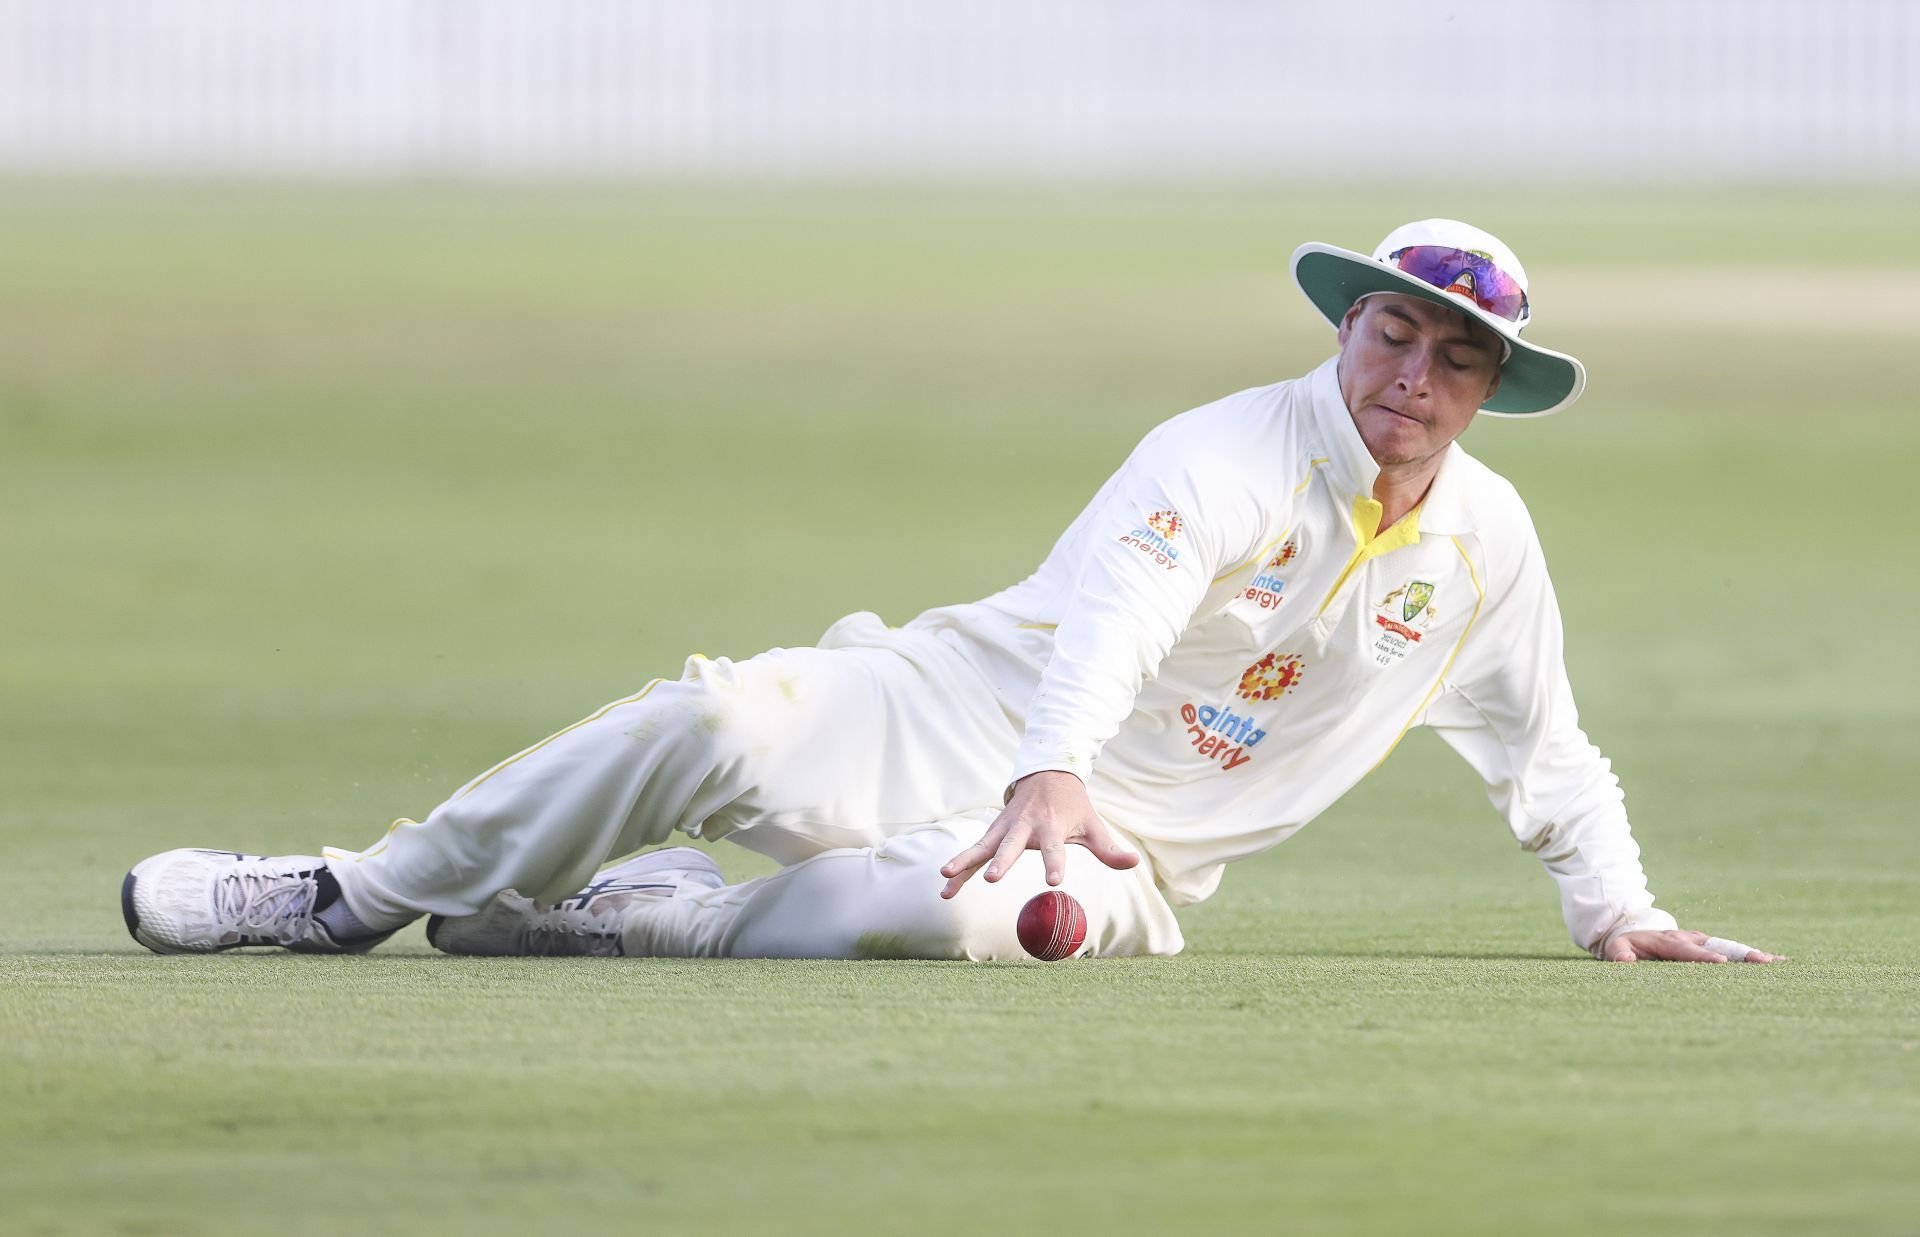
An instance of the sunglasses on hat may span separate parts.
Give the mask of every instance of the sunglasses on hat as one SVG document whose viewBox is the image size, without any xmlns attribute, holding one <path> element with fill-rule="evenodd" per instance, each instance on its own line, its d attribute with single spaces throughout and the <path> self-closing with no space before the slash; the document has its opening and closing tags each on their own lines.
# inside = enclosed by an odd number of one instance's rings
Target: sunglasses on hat
<svg viewBox="0 0 1920 1237">
<path fill-rule="evenodd" d="M 1488 256 L 1472 251 L 1434 245 L 1415 245 L 1395 251 L 1387 256 L 1388 264 L 1446 293 L 1462 296 L 1494 316 L 1516 324 L 1524 321 L 1529 313 L 1526 293 L 1515 280 L 1500 269 Z"/>
</svg>

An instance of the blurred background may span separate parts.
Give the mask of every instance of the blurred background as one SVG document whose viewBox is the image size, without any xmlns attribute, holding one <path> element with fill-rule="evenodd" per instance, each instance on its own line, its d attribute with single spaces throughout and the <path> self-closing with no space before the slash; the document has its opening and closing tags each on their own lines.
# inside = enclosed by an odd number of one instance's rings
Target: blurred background
<svg viewBox="0 0 1920 1237">
<path fill-rule="evenodd" d="M 1393 0 L 1358 5 L 1158 0 L 803 0 L 333 0 L 7 0 L 0 4 L 0 160 L 9 171 L 151 176 L 354 178 L 662 178 L 790 180 L 1148 179 L 1308 182 L 1488 179 L 1796 183 L 1910 181 L 1920 149 L 1920 21 L 1904 0 L 1487 0 L 1449 5 Z"/>
<path fill-rule="evenodd" d="M 1889 0 L 1373 4 L 652 0 L 0 0 L 0 664 L 7 787 L 0 818 L 24 843 L 15 873 L 60 874 L 203 833 L 232 845 L 345 844 L 430 805 L 473 770 L 698 652 L 736 655 L 813 639 L 838 614 L 871 607 L 893 622 L 1022 576 L 1147 427 L 1226 392 L 1304 372 L 1333 346 L 1285 274 L 1292 247 L 1313 238 L 1364 249 L 1406 219 L 1455 214 L 1502 234 L 1532 268 L 1535 338 L 1587 360 L 1591 390 L 1572 416 L 1475 428 L 1466 445 L 1512 475 L 1535 507 L 1575 635 L 1571 653 L 1591 729 L 1625 766 L 1638 745 L 1705 758 L 1671 734 L 1781 719 L 1783 745 L 1819 745 L 1818 725 L 1914 728 L 1912 642 L 1883 638 L 1883 617 L 1920 598 L 1911 576 L 1869 582 L 1873 529 L 1898 525 L 1917 439 L 1911 404 L 1920 123 L 1920 7 Z M 1456 785 L 1479 823 L 1478 789 L 1416 741 L 1379 782 Z M 1392 835 L 1356 830 L 1352 846 L 1392 848 Z M 35 832 L 96 813 L 96 828 Z"/>
<path fill-rule="evenodd" d="M 1589 362 L 1591 391 L 1573 416 L 1476 428 L 1466 441 L 1530 496 L 1562 588 L 1591 728 L 1622 762 L 1663 733 L 1782 719 L 1781 744 L 1816 744 L 1818 724 L 1913 727 L 1913 645 L 1881 631 L 1920 591 L 1909 575 L 1869 582 L 1873 529 L 1898 526 L 1917 436 L 1911 406 L 1920 121 L 1920 6 L 1886 0 L 1374 4 L 653 0 L 0 0 L 0 663 L 7 786 L 0 815 L 45 878 L 189 834 L 284 850 L 290 836 L 348 845 L 556 725 L 699 652 L 736 655 L 812 639 L 837 615 L 864 606 L 892 619 L 995 590 L 1025 573 L 1142 431 L 1190 405 L 1307 370 L 1333 346 L 1285 274 L 1291 248 L 1309 238 L 1364 248 L 1408 218 L 1456 214 L 1505 236 L 1532 268 L 1536 337 Z M 1407 785 L 1465 785 L 1411 743 Z M 170 784 L 179 815 L 140 805 Z M 98 828 L 35 833 L 96 811 Z"/>
<path fill-rule="evenodd" d="M 1027 1187 L 976 1204 L 1012 1225 L 1101 1206 L 1115 1231 L 1238 1222 L 1310 1196 L 1324 1231 L 1482 1231 L 1488 1214 L 1614 1230 L 1683 1215 L 1756 1233 L 1784 1214 L 1863 1233 L 1908 1230 L 1912 1037 L 1920 846 L 1910 826 L 1920 581 L 1901 542 L 1920 445 L 1912 391 L 1920 345 L 1920 6 L 1897 0 L 1379 0 L 1353 5 L 1212 0 L 0 0 L 0 977 L 7 1191 L 34 1232 L 280 1225 L 277 1200 L 231 1191 L 234 1164 L 291 1175 L 322 1162 L 388 1207 L 387 1226 L 523 1227 L 556 1182 L 608 1223 L 630 1216 L 629 1183 L 672 1231 L 747 1226 L 791 1186 L 795 1230 L 845 1232 L 844 1163 L 877 1166 L 861 1194 L 892 1230 L 941 1231 L 926 1201 L 1001 1175 L 1006 1114 L 1048 1131 L 1094 1087 L 1138 1098 L 1128 1121 L 1089 1122 L 1073 1193 Z M 1563 606 L 1582 720 L 1619 770 L 1661 903 L 1807 966 L 1714 989 L 1573 966 L 1553 895 L 1456 758 L 1417 733 L 1355 795 L 1183 916 L 1191 951 L 1173 968 L 863 972 L 428 968 L 419 931 L 341 969 L 164 965 L 133 953 L 113 896 L 132 861 L 178 844 L 277 852 L 361 846 L 510 753 L 683 662 L 813 641 L 836 616 L 865 607 L 895 623 L 1021 578 L 1147 428 L 1191 406 L 1306 371 L 1335 346 L 1286 273 L 1303 240 L 1368 250 L 1395 224 L 1456 215 L 1501 234 L 1528 264 L 1537 341 L 1584 358 L 1592 383 L 1577 409 L 1540 422 L 1476 425 L 1464 445 L 1514 480 L 1534 511 Z M 1001 1057 L 1012 1010 L 1084 1020 L 1113 1050 L 1067 1076 L 1057 1054 Z M 766 1012 L 799 1004 L 838 1074 L 765 1047 Z M 624 1107 L 618 1142 L 657 1176 L 598 1174 L 610 1096 Z M 1160 1135 L 1194 1149 L 1170 1195 L 1137 1169 Z M 678 1010 L 675 1054 L 624 1033 L 582 1040 L 581 1025 L 649 1026 Z M 359 1037 L 341 1040 L 328 989 L 352 992 Z M 677 1122 L 722 1094 L 733 1125 Z M 1145 999 L 1116 980 L 1192 986 Z M 723 848 L 730 876 L 763 869 Z"/>
</svg>

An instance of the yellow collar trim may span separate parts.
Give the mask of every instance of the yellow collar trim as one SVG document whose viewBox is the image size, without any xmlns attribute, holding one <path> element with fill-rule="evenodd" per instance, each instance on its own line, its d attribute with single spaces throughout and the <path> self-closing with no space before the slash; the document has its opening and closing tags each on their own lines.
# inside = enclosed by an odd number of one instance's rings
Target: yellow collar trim
<svg viewBox="0 0 1920 1237">
<path fill-rule="evenodd" d="M 1361 561 L 1420 541 L 1419 522 L 1422 504 L 1417 505 L 1382 534 L 1379 527 L 1383 512 L 1382 504 L 1370 497 L 1363 495 L 1355 497 L 1351 517 Z"/>
<path fill-rule="evenodd" d="M 1320 607 L 1319 613 L 1323 614 L 1356 569 L 1370 559 L 1400 548 L 1417 543 L 1420 539 L 1419 524 L 1421 506 L 1417 505 L 1387 530 L 1381 532 L 1379 525 L 1384 512 L 1382 505 L 1370 497 L 1362 495 L 1355 498 L 1351 514 L 1351 521 L 1356 540 L 1356 550 Z"/>
</svg>

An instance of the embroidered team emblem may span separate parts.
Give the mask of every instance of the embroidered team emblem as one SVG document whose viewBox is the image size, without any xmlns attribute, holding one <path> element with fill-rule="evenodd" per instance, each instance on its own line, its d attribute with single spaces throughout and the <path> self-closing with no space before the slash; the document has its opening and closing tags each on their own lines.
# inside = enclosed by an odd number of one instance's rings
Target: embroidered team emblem
<svg viewBox="0 0 1920 1237">
<path fill-rule="evenodd" d="M 1304 661 L 1296 654 L 1279 654 L 1270 652 L 1247 669 L 1242 675 L 1236 691 L 1242 699 L 1266 701 L 1275 699 L 1290 692 L 1300 681 L 1304 673 Z"/>
<path fill-rule="evenodd" d="M 1391 608 L 1395 601 L 1402 601 L 1401 623 L 1411 623 L 1425 611 L 1425 619 L 1420 624 L 1424 629 L 1438 618 L 1438 611 L 1431 606 L 1435 586 L 1427 582 L 1414 581 L 1390 592 L 1374 606 L 1384 616 Z"/>
<path fill-rule="evenodd" d="M 1379 629 L 1373 645 L 1374 661 L 1380 666 L 1391 666 L 1404 659 L 1423 639 L 1424 631 L 1439 619 L 1438 613 L 1432 603 L 1436 587 L 1431 582 L 1411 581 L 1405 585 L 1390 592 L 1377 603 L 1374 623 Z M 1400 618 L 1394 619 L 1390 614 L 1396 601 L 1400 603 Z"/>
<path fill-rule="evenodd" d="M 1172 510 L 1163 510 L 1155 512 L 1148 517 L 1147 524 L 1150 529 L 1169 541 L 1175 540 L 1184 526 L 1183 520 L 1177 512 Z"/>
<path fill-rule="evenodd" d="M 1403 622 L 1411 622 L 1431 601 L 1435 587 L 1429 582 L 1413 581 L 1406 586 L 1402 617 Z"/>
</svg>

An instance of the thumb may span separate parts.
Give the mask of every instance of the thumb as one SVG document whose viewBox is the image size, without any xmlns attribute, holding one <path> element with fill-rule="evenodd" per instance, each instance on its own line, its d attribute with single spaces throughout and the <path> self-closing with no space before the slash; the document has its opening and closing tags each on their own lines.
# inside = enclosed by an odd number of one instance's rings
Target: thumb
<svg viewBox="0 0 1920 1237">
<path fill-rule="evenodd" d="M 1617 962 L 1631 963 L 1637 961 L 1637 956 L 1633 947 L 1623 939 L 1618 939 L 1611 943 L 1606 950 L 1606 961 Z"/>
<path fill-rule="evenodd" d="M 1139 863 L 1139 855 L 1123 847 L 1116 842 L 1103 823 L 1096 818 L 1094 822 L 1085 832 L 1081 843 L 1107 866 L 1116 869 L 1131 869 Z"/>
</svg>

